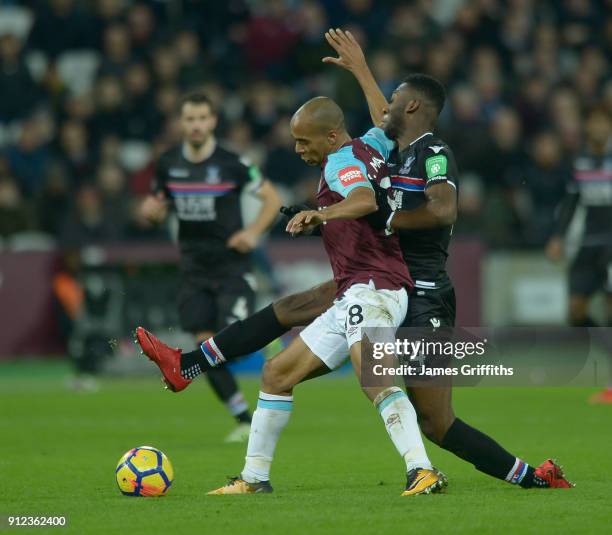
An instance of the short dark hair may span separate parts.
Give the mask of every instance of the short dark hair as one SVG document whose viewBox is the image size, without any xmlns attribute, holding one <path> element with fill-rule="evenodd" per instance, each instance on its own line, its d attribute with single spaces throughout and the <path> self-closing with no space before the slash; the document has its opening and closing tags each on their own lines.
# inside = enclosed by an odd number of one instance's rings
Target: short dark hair
<svg viewBox="0 0 612 535">
<path fill-rule="evenodd" d="M 179 113 L 182 112 L 184 105 L 188 103 L 195 104 L 207 104 L 214 115 L 216 115 L 216 110 L 211 100 L 208 95 L 201 91 L 193 91 L 182 96 L 179 102 Z"/>
<path fill-rule="evenodd" d="M 437 116 L 442 111 L 446 98 L 446 93 L 444 87 L 440 81 L 433 77 L 422 73 L 414 73 L 407 76 L 402 83 L 408 85 L 412 88 L 421 93 L 434 105 L 437 111 Z"/>
</svg>

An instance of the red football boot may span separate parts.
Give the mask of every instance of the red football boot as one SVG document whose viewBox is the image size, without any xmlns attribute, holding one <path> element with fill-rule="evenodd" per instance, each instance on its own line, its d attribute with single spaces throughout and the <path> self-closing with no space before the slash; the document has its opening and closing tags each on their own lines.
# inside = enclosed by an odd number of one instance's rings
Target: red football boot
<svg viewBox="0 0 612 535">
<path fill-rule="evenodd" d="M 602 391 L 594 394 L 588 399 L 591 404 L 612 404 L 612 386 Z"/>
<path fill-rule="evenodd" d="M 136 340 L 148 358 L 154 362 L 159 368 L 163 375 L 164 381 L 169 389 L 175 392 L 178 392 L 185 389 L 192 381 L 182 377 L 181 372 L 180 360 L 181 350 L 171 348 L 159 340 L 155 335 L 141 327 L 136 328 Z"/>
<path fill-rule="evenodd" d="M 538 467 L 535 469 L 535 475 L 548 483 L 548 488 L 571 488 L 576 486 L 565 477 L 562 467 L 558 464 L 556 460 L 548 459 Z"/>
</svg>

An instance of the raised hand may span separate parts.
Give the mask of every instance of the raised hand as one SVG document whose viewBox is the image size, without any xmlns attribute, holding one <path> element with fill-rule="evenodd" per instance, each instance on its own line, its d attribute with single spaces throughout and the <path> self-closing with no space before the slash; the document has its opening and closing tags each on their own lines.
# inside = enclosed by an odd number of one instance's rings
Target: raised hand
<svg viewBox="0 0 612 535">
<path fill-rule="evenodd" d="M 326 40 L 338 54 L 338 58 L 329 56 L 322 59 L 323 63 L 331 63 L 346 69 L 354 73 L 368 68 L 363 51 L 358 43 L 350 31 L 344 31 L 340 29 L 330 29 L 325 34 Z"/>
</svg>

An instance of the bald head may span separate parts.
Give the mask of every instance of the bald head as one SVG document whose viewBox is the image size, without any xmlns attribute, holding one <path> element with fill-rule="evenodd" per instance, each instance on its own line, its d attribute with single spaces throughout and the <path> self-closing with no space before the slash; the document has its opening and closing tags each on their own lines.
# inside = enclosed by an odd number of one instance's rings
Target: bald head
<svg viewBox="0 0 612 535">
<path fill-rule="evenodd" d="M 292 119 L 292 123 L 309 124 L 318 130 L 325 132 L 333 130 L 344 130 L 344 116 L 340 107 L 331 99 L 327 97 L 321 96 L 312 99 L 303 104 L 295 113 Z"/>
<path fill-rule="evenodd" d="M 290 125 L 292 135 L 295 140 L 295 150 L 308 165 L 320 165 L 326 156 L 335 151 L 350 139 L 345 127 L 343 113 L 340 107 L 332 100 L 326 97 L 317 97 L 308 101 L 297 110 L 293 116 Z"/>
</svg>

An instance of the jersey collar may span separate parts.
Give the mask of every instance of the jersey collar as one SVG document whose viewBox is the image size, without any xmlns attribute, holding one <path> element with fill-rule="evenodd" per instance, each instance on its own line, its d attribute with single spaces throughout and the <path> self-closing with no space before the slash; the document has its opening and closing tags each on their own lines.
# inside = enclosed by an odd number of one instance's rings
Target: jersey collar
<svg viewBox="0 0 612 535">
<path fill-rule="evenodd" d="M 411 142 L 409 145 L 410 146 L 414 145 L 416 142 L 427 136 L 431 136 L 434 134 L 431 132 L 426 132 Z"/>
<path fill-rule="evenodd" d="M 215 151 L 217 147 L 217 142 L 216 138 L 213 138 L 213 142 L 209 151 L 204 157 L 204 158 L 198 161 L 193 161 L 187 157 L 186 147 L 186 143 L 181 144 L 181 153 L 184 159 L 188 162 L 192 164 L 199 164 L 204 162 L 210 158 Z"/>
</svg>

